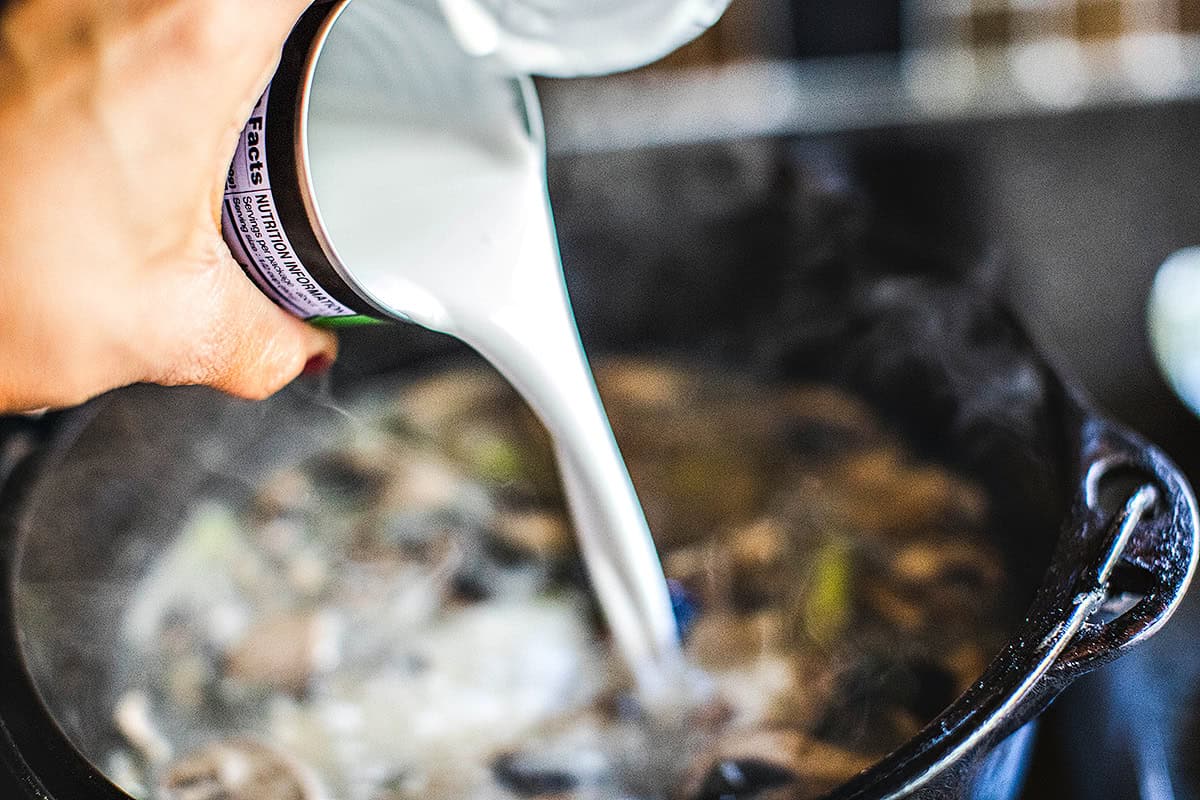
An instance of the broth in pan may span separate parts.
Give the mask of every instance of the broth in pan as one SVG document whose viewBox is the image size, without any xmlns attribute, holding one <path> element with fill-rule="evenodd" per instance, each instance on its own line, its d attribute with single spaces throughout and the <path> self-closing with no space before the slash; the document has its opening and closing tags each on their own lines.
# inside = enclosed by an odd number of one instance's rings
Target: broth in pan
<svg viewBox="0 0 1200 800">
<path fill-rule="evenodd" d="M 466 368 L 440 373 L 392 393 L 364 397 L 318 453 L 274 470 L 245 501 L 213 496 L 195 505 L 181 531 L 132 591 L 113 649 L 120 668 L 112 723 L 123 744 L 87 755 L 132 796 L 157 800 L 403 800 L 407 798 L 809 798 L 831 790 L 911 737 L 974 681 L 1004 641 L 1001 559 L 988 542 L 989 501 L 976 484 L 917 456 L 864 404 L 842 390 L 818 385 L 774 385 L 663 361 L 615 360 L 598 364 L 597 378 L 668 574 L 689 671 L 672 713 L 648 713 L 601 620 L 576 548 L 547 435 L 510 387 L 490 370 Z"/>
</svg>

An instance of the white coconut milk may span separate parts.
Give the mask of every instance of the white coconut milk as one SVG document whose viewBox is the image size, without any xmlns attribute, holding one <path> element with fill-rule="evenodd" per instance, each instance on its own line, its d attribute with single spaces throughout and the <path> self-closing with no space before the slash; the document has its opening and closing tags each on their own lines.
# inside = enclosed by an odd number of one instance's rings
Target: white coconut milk
<svg viewBox="0 0 1200 800">
<path fill-rule="evenodd" d="M 521 83 L 493 75 L 467 75 L 436 90 L 424 85 L 413 97 L 409 84 L 385 98 L 343 97 L 317 83 L 313 92 L 328 94 L 312 105 L 326 114 L 309 120 L 311 178 L 321 220 L 339 260 L 363 290 L 396 315 L 463 340 L 488 359 L 520 391 L 554 437 L 565 489 L 588 570 L 613 634 L 644 691 L 654 692 L 679 661 L 678 637 L 665 578 L 642 511 L 601 404 L 578 335 L 564 283 L 547 193 L 536 106 Z M 432 78 L 440 52 L 414 57 L 414 67 Z M 376 20 L 377 25 L 419 24 L 390 15 Z M 433 30 L 423 32 L 422 47 L 432 48 L 439 34 Z"/>
</svg>

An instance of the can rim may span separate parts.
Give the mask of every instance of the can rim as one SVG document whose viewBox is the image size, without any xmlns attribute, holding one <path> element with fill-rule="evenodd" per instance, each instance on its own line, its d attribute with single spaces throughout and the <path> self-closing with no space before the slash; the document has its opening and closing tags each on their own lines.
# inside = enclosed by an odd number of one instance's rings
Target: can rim
<svg viewBox="0 0 1200 800">
<path fill-rule="evenodd" d="M 309 166 L 308 114 L 317 65 L 333 27 L 353 0 L 338 0 L 330 8 L 313 38 L 305 59 L 296 97 L 296 106 L 294 115 L 293 152 L 298 190 L 310 230 L 330 265 L 342 281 L 358 296 L 371 307 L 371 311 L 385 317 L 396 318 L 402 316 L 377 300 L 346 268 L 329 236 L 315 197 L 315 186 Z"/>
</svg>

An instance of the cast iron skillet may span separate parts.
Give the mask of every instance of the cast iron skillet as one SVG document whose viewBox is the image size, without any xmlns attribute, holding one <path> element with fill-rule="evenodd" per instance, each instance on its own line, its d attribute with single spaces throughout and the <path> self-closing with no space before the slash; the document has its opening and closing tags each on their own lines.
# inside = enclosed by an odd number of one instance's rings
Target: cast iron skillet
<svg viewBox="0 0 1200 800">
<path fill-rule="evenodd" d="M 927 202 L 887 204 L 867 214 L 851 170 L 773 142 L 726 147 L 581 158 L 552 165 L 552 191 L 585 341 L 596 351 L 670 353 L 774 377 L 837 382 L 865 396 L 923 452 L 949 462 L 987 486 L 996 507 L 995 542 L 1007 560 L 1015 633 L 978 682 L 910 742 L 832 794 L 832 798 L 1005 798 L 1015 796 L 1032 721 L 1069 682 L 1143 642 L 1168 619 L 1187 585 L 1195 562 L 1198 512 L 1189 487 L 1159 450 L 1100 415 L 1056 376 L 998 302 L 988 273 L 964 266 L 962 242 L 930 230 L 961 231 L 962 226 Z M 304 384 L 260 405 L 236 402 L 202 390 L 129 389 L 48 421 L 7 421 L 0 516 L 2 577 L 9 589 L 0 605 L 0 761 L 3 796 L 44 800 L 124 800 L 76 751 L 67 737 L 103 736 L 112 705 L 103 644 L 112 636 L 125 590 L 161 545 L 191 498 L 208 491 L 237 492 L 272 463 L 311 448 L 322 419 L 334 413 Z M 407 327 L 347 333 L 333 394 L 347 394 L 386 375 L 410 375 L 464 355 L 446 340 Z M 52 588 L 49 620 L 86 619 L 91 636 L 54 643 L 47 651 L 22 652 L 12 587 L 17 576 L 26 585 Z M 40 697 L 26 673 L 27 656 L 58 678 Z M 53 721 L 45 705 L 64 711 Z"/>
</svg>

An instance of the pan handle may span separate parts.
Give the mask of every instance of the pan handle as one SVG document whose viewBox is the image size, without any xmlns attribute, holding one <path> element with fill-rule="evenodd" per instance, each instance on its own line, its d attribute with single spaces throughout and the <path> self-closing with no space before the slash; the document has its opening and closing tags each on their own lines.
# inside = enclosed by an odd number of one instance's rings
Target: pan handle
<svg viewBox="0 0 1200 800">
<path fill-rule="evenodd" d="M 1034 718 L 1069 682 L 1128 651 L 1163 625 L 1176 608 L 1194 571 L 1197 549 L 1197 510 L 1192 491 L 1166 456 L 1124 428 L 1080 410 L 1077 488 L 1050 572 L 1022 627 L 973 688 L 927 726 L 920 736 L 830 796 L 842 800 L 946 797 L 942 782 L 953 763 L 973 770 L 972 754 L 985 752 Z"/>
<path fill-rule="evenodd" d="M 1052 678 L 1068 682 L 1122 655 L 1157 631 L 1172 614 L 1191 580 L 1196 565 L 1198 525 L 1196 498 L 1177 468 L 1158 450 L 1127 430 L 1107 420 L 1094 420 L 1084 427 L 1082 489 L 1075 505 L 1076 518 L 1081 521 L 1078 543 L 1085 568 L 1077 575 L 1076 616 L 1083 612 L 1081 626 L 1050 667 Z"/>
</svg>

